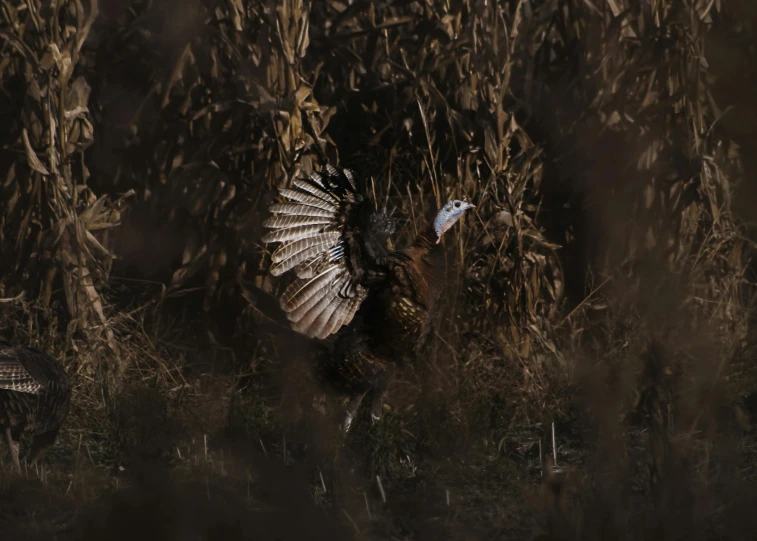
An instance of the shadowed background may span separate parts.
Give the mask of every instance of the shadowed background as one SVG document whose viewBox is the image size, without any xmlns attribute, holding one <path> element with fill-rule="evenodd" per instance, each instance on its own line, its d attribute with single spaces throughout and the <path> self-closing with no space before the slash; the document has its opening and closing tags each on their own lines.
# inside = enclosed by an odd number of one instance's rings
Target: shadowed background
<svg viewBox="0 0 757 541">
<path fill-rule="evenodd" d="M 753 512 L 757 370 L 754 365 L 753 208 L 757 205 L 754 36 L 757 10 L 748 0 L 702 1 L 571 0 L 490 2 L 475 0 L 424 2 L 356 0 L 4 1 L 0 5 L 0 181 L 0 327 L 3 337 L 39 347 L 61 358 L 75 384 L 71 414 L 43 469 L 12 476 L 7 458 L 0 488 L 0 531 L 9 538 L 38 539 L 237 539 L 590 539 L 745 539 L 757 534 Z M 392 386 L 382 422 L 372 428 L 364 411 L 348 439 L 338 432 L 342 403 L 315 386 L 307 369 L 309 343 L 281 326 L 275 295 L 287 284 L 269 278 L 261 224 L 278 187 L 328 161 L 356 170 L 380 206 L 397 207 L 403 221 L 392 244 L 402 248 L 446 199 L 466 197 L 477 206 L 445 240 L 450 274 L 427 361 L 402 374 Z"/>
</svg>

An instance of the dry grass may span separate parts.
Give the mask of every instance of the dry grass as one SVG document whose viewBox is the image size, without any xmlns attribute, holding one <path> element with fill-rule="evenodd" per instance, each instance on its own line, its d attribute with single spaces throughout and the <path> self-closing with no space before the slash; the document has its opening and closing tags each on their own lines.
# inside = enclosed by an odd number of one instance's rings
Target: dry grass
<svg viewBox="0 0 757 541">
<path fill-rule="evenodd" d="M 482 2 L 176 0 L 116 2 L 6 0 L 0 3 L 0 121 L 2 125 L 0 224 L 0 335 L 52 352 L 65 363 L 76 384 L 71 416 L 43 471 L 1 475 L 0 531 L 24 539 L 177 538 L 301 538 L 307 534 L 339 539 L 740 539 L 753 537 L 754 419 L 757 415 L 752 262 L 754 158 L 753 99 L 755 12 L 747 2 L 588 0 Z M 379 204 L 398 207 L 405 220 L 393 243 L 402 247 L 446 198 L 466 196 L 477 208 L 446 239 L 450 276 L 427 361 L 397 378 L 382 423 L 371 428 L 364 415 L 346 441 L 335 428 L 341 404 L 312 385 L 306 368 L 307 345 L 281 330 L 272 297 L 281 286 L 265 275 L 268 255 L 259 241 L 264 210 L 280 186 L 327 161 L 351 167 L 366 178 Z"/>
</svg>

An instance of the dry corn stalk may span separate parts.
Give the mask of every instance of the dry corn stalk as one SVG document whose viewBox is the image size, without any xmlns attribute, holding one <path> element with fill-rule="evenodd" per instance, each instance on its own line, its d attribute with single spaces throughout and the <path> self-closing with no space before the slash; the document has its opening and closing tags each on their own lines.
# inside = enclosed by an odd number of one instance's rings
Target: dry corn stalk
<svg viewBox="0 0 757 541">
<path fill-rule="evenodd" d="M 67 312 L 80 329 L 100 328 L 111 348 L 115 347 L 113 335 L 109 328 L 98 286 L 106 280 L 113 256 L 103 242 L 102 231 L 119 225 L 118 211 L 104 197 L 96 198 L 86 186 L 89 174 L 83 152 L 94 141 L 88 106 L 90 88 L 84 78 L 74 74 L 83 44 L 97 15 L 97 3 L 91 0 L 86 7 L 80 0 L 63 2 L 3 2 L 0 12 L 0 43 L 4 51 L 0 65 L 0 80 L 7 91 L 5 99 L 12 112 L 3 143 L 4 157 L 0 163 L 3 191 L 0 207 L 0 249 L 2 253 L 2 287 L 9 295 L 23 290 L 49 304 L 57 284 L 62 282 Z"/>
<path fill-rule="evenodd" d="M 309 46 L 310 5 L 302 0 L 253 2 L 169 1 L 160 3 L 136 2 L 116 27 L 97 27 L 93 47 L 107 59 L 92 72 L 103 97 L 104 118 L 123 114 L 124 102 L 112 96 L 127 87 L 127 122 L 110 136 L 123 145 L 122 158 L 116 165 L 109 155 L 107 175 L 136 188 L 142 205 L 134 211 L 134 222 L 148 220 L 147 230 L 170 230 L 172 243 L 155 247 L 172 266 L 157 271 L 170 290 L 206 286 L 205 307 L 217 305 L 217 286 L 236 286 L 260 258 L 255 229 L 261 220 L 257 210 L 273 186 L 282 184 L 302 170 L 309 171 L 321 152 L 334 155 L 325 132 L 333 108 L 319 106 L 312 93 L 313 75 L 302 65 Z M 114 55 L 124 64 L 144 67 L 137 74 L 108 61 Z M 141 257 L 150 247 L 141 245 L 136 256 Z M 113 116 L 108 103 L 115 103 Z"/>
</svg>

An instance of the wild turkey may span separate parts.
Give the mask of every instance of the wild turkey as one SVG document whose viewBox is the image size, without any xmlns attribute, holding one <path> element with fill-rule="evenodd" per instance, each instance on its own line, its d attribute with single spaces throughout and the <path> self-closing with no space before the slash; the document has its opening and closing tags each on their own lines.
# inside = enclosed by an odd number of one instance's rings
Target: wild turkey
<svg viewBox="0 0 757 541">
<path fill-rule="evenodd" d="M 395 229 L 395 219 L 386 210 L 376 211 L 352 171 L 327 165 L 325 173 L 313 173 L 309 179 L 294 179 L 291 189 L 281 189 L 280 194 L 289 201 L 271 205 L 269 209 L 274 215 L 263 222 L 264 227 L 271 229 L 262 239 L 265 243 L 282 242 L 272 254 L 271 275 L 278 276 L 293 269 L 296 277 L 280 297 L 280 304 L 294 330 L 309 337 L 324 340 L 329 346 L 327 353 L 320 356 L 317 366 L 319 375 L 338 390 L 351 396 L 343 429 L 348 431 L 363 398 L 370 389 L 374 390 L 371 414 L 374 422 L 380 418 L 385 395 L 396 367 L 413 360 L 418 354 L 430 331 L 430 316 L 442 288 L 446 268 L 441 237 L 473 204 L 458 200 L 448 201 L 438 212 L 432 223 L 418 234 L 412 246 L 401 251 L 387 251 L 386 242 Z"/>
<path fill-rule="evenodd" d="M 32 445 L 30 455 L 33 465 L 46 449 L 55 442 L 58 432 L 68 413 L 70 400 L 71 389 L 68 376 L 58 362 L 50 356 L 33 348 L 21 346 L 14 346 L 4 341 L 0 341 L 0 427 L 10 448 L 14 464 L 20 471 L 19 452 L 21 437 L 25 433 L 32 435 Z"/>
</svg>

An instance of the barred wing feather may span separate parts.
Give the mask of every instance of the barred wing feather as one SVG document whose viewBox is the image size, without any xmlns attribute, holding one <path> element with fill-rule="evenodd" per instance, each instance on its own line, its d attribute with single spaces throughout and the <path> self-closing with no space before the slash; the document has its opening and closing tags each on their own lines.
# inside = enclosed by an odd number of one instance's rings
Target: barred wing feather
<svg viewBox="0 0 757 541">
<path fill-rule="evenodd" d="M 23 365 L 12 350 L 0 350 L 0 389 L 24 393 L 37 394 L 43 386 L 40 383 Z"/>
<path fill-rule="evenodd" d="M 261 238 L 266 243 L 281 242 L 272 255 L 271 275 L 278 276 L 294 268 L 296 277 L 280 297 L 280 303 L 294 330 L 310 337 L 325 338 L 350 322 L 367 294 L 367 289 L 361 284 L 364 274 L 361 264 L 360 232 L 356 216 L 360 215 L 360 206 L 367 202 L 358 190 L 353 173 L 347 169 L 342 170 L 327 164 L 325 173 L 313 173 L 308 179 L 295 179 L 290 188 L 278 190 L 286 201 L 269 206 L 273 215 L 263 222 L 263 226 L 271 230 Z"/>
</svg>

